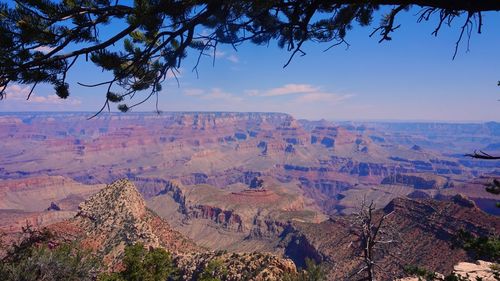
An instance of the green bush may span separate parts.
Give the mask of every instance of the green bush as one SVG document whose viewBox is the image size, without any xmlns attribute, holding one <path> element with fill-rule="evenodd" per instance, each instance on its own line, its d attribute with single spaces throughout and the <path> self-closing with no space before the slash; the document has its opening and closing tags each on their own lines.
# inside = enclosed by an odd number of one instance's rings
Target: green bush
<svg viewBox="0 0 500 281">
<path fill-rule="evenodd" d="M 157 248 L 146 250 L 142 244 L 135 244 L 134 246 L 126 246 L 123 261 L 124 270 L 119 272 L 101 274 L 98 280 L 105 281 L 120 281 L 124 280 L 129 281 L 156 281 L 175 280 L 178 278 L 177 274 L 177 270 L 173 263 L 171 255 L 163 249 Z"/>
<path fill-rule="evenodd" d="M 301 270 L 297 273 L 293 274 L 286 274 L 283 280 L 286 281 L 321 281 L 326 280 L 326 275 L 323 268 L 320 264 L 316 264 L 313 259 L 306 258 L 305 263 L 306 261 L 306 268 L 305 270 Z"/>
<path fill-rule="evenodd" d="M 227 275 L 227 271 L 223 266 L 222 262 L 219 260 L 215 259 L 215 260 L 210 261 L 204 269 L 203 272 L 201 272 L 196 280 L 203 281 L 220 281 L 222 280 L 216 276 L 219 276 L 224 277 Z"/>
<path fill-rule="evenodd" d="M 19 247 L 19 243 L 3 259 L 0 265 L 0 280 L 11 281 L 35 281 L 39 280 L 50 281 L 69 280 L 67 281 L 88 280 L 94 280 L 100 267 L 100 263 L 90 252 L 82 250 L 74 244 L 65 244 L 49 248 L 47 245 L 31 245 L 31 247 Z"/>
<path fill-rule="evenodd" d="M 461 230 L 458 235 L 458 241 L 459 246 L 473 255 L 475 259 L 479 259 L 488 261 L 497 262 L 500 260 L 500 239 L 497 237 L 485 237 L 487 236 L 476 237 L 469 232 Z"/>
<path fill-rule="evenodd" d="M 412 265 L 409 265 L 404 268 L 405 273 L 411 276 L 415 276 L 420 280 L 431 281 L 435 280 L 437 276 L 435 272 L 428 270 L 427 269 Z"/>
</svg>

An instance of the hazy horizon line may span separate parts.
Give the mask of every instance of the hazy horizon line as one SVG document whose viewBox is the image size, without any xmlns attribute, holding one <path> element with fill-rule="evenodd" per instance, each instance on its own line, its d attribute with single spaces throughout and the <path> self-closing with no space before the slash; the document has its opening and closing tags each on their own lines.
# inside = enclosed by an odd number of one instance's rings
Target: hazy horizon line
<svg viewBox="0 0 500 281">
<path fill-rule="evenodd" d="M 372 122 L 379 123 L 450 123 L 463 124 L 468 123 L 473 124 L 492 123 L 500 123 L 500 120 L 451 120 L 429 119 L 375 119 L 358 119 L 354 118 L 350 119 L 342 118 L 325 118 L 317 119 L 299 118 L 289 113 L 283 112 L 261 111 L 209 111 L 211 110 L 203 111 L 204 110 L 198 111 L 173 111 L 169 110 L 165 111 L 160 110 L 160 112 L 152 111 L 139 111 L 119 112 L 121 111 L 102 112 L 97 116 L 107 114 L 151 114 L 160 115 L 164 113 L 237 113 L 260 114 L 285 114 L 291 116 L 297 120 L 318 121 L 343 122 L 353 122 L 368 123 Z M 0 115 L 31 114 L 88 114 L 93 115 L 97 112 L 93 111 L 38 111 L 8 111 L 0 112 Z"/>
</svg>

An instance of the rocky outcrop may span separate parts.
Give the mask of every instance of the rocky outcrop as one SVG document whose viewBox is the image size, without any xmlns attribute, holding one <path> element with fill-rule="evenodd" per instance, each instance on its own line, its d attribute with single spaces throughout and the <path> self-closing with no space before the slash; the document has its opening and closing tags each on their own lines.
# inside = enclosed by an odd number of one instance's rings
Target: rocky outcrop
<svg viewBox="0 0 500 281">
<path fill-rule="evenodd" d="M 107 264 L 114 266 L 120 260 L 125 246 L 140 243 L 148 247 L 162 247 L 173 253 L 180 253 L 194 251 L 200 249 L 193 242 L 185 238 L 179 233 L 171 228 L 166 222 L 146 208 L 144 200 L 133 184 L 127 180 L 117 180 L 92 196 L 80 205 L 77 215 L 71 220 L 49 226 L 53 231 L 64 236 L 73 236 L 86 247 L 98 252 L 104 259 Z"/>
<path fill-rule="evenodd" d="M 237 281 L 241 280 L 258 281 L 265 281 L 263 280 L 276 281 L 283 280 L 284 275 L 296 272 L 295 264 L 290 260 L 277 257 L 277 256 L 265 253 L 240 253 L 211 252 L 207 253 L 200 253 L 184 255 L 180 255 L 176 257 L 175 262 L 181 269 L 182 280 L 194 281 L 198 279 L 201 273 L 206 268 L 211 266 L 214 277 L 224 281 Z"/>
<path fill-rule="evenodd" d="M 76 219 L 81 226 L 91 235 L 100 232 L 104 232 L 112 234 L 108 236 L 121 236 L 120 232 L 124 232 L 127 228 L 127 235 L 126 239 L 132 241 L 139 240 L 139 235 L 141 235 L 141 240 L 136 242 L 142 242 L 148 245 L 157 247 L 159 244 L 158 238 L 154 235 L 150 225 L 142 223 L 146 218 L 147 212 L 145 203 L 141 196 L 132 183 L 127 180 L 119 180 L 109 185 L 98 193 L 92 196 L 86 201 L 80 204 Z M 116 237 L 110 237 L 111 239 Z"/>
<path fill-rule="evenodd" d="M 258 215 L 256 215 L 253 222 L 252 227 L 246 239 L 276 239 L 280 235 L 281 235 L 283 231 L 288 224 L 285 222 L 279 221 L 272 218 L 271 217 L 263 218 Z"/>
<path fill-rule="evenodd" d="M 208 219 L 213 221 L 218 224 L 220 224 L 223 228 L 239 232 L 243 232 L 245 229 L 243 222 L 240 216 L 236 214 L 231 210 L 224 210 L 220 208 L 211 206 L 203 205 L 196 205 L 189 208 L 188 218 L 199 218 Z"/>
<path fill-rule="evenodd" d="M 51 202 L 50 206 L 47 209 L 47 211 L 61 211 L 61 209 L 56 203 L 52 202 Z"/>
<path fill-rule="evenodd" d="M 170 195 L 173 199 L 179 206 L 179 212 L 185 216 L 189 215 L 188 211 L 188 207 L 186 204 L 186 198 L 182 191 L 179 187 L 179 185 L 175 182 L 168 181 L 160 192 L 159 192 L 155 195 L 161 195 L 170 194 Z"/>
<path fill-rule="evenodd" d="M 424 191 L 420 190 L 416 190 L 407 195 L 408 198 L 413 199 L 429 199 L 432 197 L 429 194 Z"/>
<path fill-rule="evenodd" d="M 451 198 L 451 201 L 456 204 L 467 208 L 477 208 L 476 204 L 465 196 L 461 194 L 457 194 Z"/>
<path fill-rule="evenodd" d="M 460 277 L 464 280 L 469 280 L 471 281 L 476 280 L 493 281 L 497 281 L 500 274 L 500 271 L 497 264 L 480 260 L 475 262 L 460 262 L 454 266 L 452 274 L 456 276 L 458 281 Z M 423 277 L 406 277 L 399 279 L 394 281 L 421 281 Z M 437 281 L 444 280 L 444 276 L 439 273 L 435 273 L 435 278 L 428 281 Z"/>
<path fill-rule="evenodd" d="M 461 262 L 454 266 L 454 274 L 460 276 L 464 278 L 468 278 L 471 280 L 495 281 L 499 279 L 500 273 L 499 265 L 491 262 L 482 261 L 478 261 L 474 263 L 468 262 Z"/>
</svg>

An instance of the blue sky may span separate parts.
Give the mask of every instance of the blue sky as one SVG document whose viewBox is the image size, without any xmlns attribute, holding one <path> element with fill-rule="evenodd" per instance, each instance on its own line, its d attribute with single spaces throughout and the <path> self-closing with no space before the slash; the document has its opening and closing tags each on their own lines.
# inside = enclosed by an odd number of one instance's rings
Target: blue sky
<svg viewBox="0 0 500 281">
<path fill-rule="evenodd" d="M 444 26 L 438 38 L 431 35 L 437 22 L 416 23 L 415 11 L 410 11 L 397 20 L 403 25 L 393 36 L 393 41 L 378 44 L 378 37 L 370 38 L 373 27 L 363 28 L 357 27 L 348 34 L 349 49 L 340 46 L 324 52 L 328 44 L 307 43 L 303 48 L 307 55 L 302 57 L 296 57 L 288 67 L 282 68 L 291 53 L 279 49 L 274 42 L 267 46 L 256 46 L 249 43 L 240 46 L 236 51 L 226 45 L 218 48 L 214 67 L 211 58 L 204 59 L 199 68 L 199 78 L 192 70 L 197 56 L 194 52 L 182 63 L 179 88 L 175 79 L 168 79 L 159 98 L 160 109 L 164 111 L 270 111 L 290 113 L 298 118 L 341 120 L 409 120 L 460 121 L 500 121 L 500 88 L 496 85 L 500 77 L 498 49 L 500 45 L 500 33 L 495 29 L 500 23 L 500 13 L 489 13 L 484 16 L 483 34 L 473 33 L 470 43 L 470 52 L 466 52 L 466 42 L 462 42 L 456 59 L 452 60 L 455 43 L 458 37 L 461 20 L 455 22 L 451 28 Z M 0 111 L 96 111 L 103 103 L 105 89 L 91 89 L 78 86 L 76 82 L 90 83 L 102 81 L 110 75 L 81 60 L 70 76 L 72 94 L 70 99 L 65 101 L 56 98 L 51 87 L 43 86 L 37 88 L 31 100 L 27 102 L 23 100 L 29 90 L 26 86 L 12 85 L 7 99 L 0 102 Z M 155 106 L 153 100 L 133 110 L 140 111 L 153 111 Z"/>
</svg>

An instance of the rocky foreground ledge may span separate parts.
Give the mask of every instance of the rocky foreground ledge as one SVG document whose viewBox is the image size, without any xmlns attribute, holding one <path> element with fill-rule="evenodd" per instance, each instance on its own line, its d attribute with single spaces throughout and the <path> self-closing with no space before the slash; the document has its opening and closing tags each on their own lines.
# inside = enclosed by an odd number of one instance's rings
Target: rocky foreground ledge
<svg viewBox="0 0 500 281">
<path fill-rule="evenodd" d="M 499 280 L 500 269 L 498 264 L 493 263 L 479 260 L 475 263 L 467 262 L 461 262 L 457 264 L 454 268 L 453 274 L 460 278 L 467 278 L 466 280 L 496 281 Z M 394 281 L 418 281 L 422 280 L 422 277 L 407 277 L 409 278 L 398 279 Z M 436 281 L 443 280 L 444 278 L 443 274 L 436 273 L 436 278 L 431 281 Z"/>
</svg>

